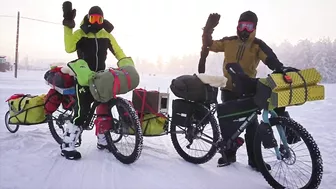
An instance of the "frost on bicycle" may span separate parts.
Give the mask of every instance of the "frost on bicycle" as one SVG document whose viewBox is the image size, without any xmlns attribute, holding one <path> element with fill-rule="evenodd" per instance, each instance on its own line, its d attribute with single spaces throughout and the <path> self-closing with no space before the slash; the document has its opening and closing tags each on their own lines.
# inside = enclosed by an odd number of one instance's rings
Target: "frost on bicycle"
<svg viewBox="0 0 336 189">
<path fill-rule="evenodd" d="M 130 188 L 145 189 L 170 188 L 197 189 L 210 188 L 214 189 L 231 188 L 265 189 L 270 187 L 261 174 L 251 170 L 247 165 L 245 145 L 238 152 L 238 162 L 227 167 L 216 168 L 219 153 L 206 164 L 196 165 L 184 161 L 176 152 L 173 146 L 169 135 L 144 138 L 142 155 L 136 163 L 131 165 L 125 165 L 121 163 L 110 153 L 97 150 L 94 130 L 83 133 L 83 140 L 80 149 L 84 158 L 77 162 L 68 161 L 61 157 L 59 147 L 50 134 L 47 124 L 20 127 L 19 131 L 13 134 L 8 132 L 4 124 L 4 116 L 9 107 L 5 102 L 6 98 L 15 93 L 24 93 L 39 94 L 46 93 L 49 88 L 44 83 L 43 77 L 35 77 L 38 75 L 42 76 L 45 72 L 31 71 L 21 72 L 17 80 L 13 79 L 12 73 L 1 73 L 0 78 L 0 99 L 1 103 L 0 114 L 0 188 L 23 188 L 27 189 L 34 188 L 58 189 L 63 188 L 85 189 L 98 188 L 111 188 L 126 189 Z M 334 108 L 336 103 L 335 91 L 336 93 L 336 85 L 326 84 L 326 99 L 322 101 L 311 102 L 301 107 L 292 107 L 288 108 L 293 118 L 307 129 L 314 138 L 320 149 L 323 158 L 324 170 L 323 178 L 320 188 L 333 188 L 336 184 L 336 167 L 335 158 L 336 150 L 334 146 L 336 129 L 335 125 L 336 119 Z M 169 86 L 172 77 L 144 76 L 139 86 L 155 90 L 159 87 L 164 93 Z M 297 170 L 304 176 L 306 170 L 304 161 Z M 130 100 L 132 94 L 122 96 Z M 303 149 L 296 155 L 306 154 Z M 302 148 L 298 142 L 295 148 Z M 170 101 L 176 97 L 171 96 Z M 266 158 L 267 151 L 264 152 Z"/>
</svg>

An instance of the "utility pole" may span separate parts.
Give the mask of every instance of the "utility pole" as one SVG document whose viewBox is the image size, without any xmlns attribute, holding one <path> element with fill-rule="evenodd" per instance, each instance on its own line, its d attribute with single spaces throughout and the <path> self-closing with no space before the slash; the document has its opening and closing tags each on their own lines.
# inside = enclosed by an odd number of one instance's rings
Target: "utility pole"
<svg viewBox="0 0 336 189">
<path fill-rule="evenodd" d="M 18 51 L 19 35 L 20 19 L 20 13 L 18 10 L 17 19 L 17 30 L 16 39 L 16 43 L 15 58 L 15 68 L 14 77 L 17 78 L 18 62 Z"/>
<path fill-rule="evenodd" d="M 60 23 L 56 22 L 52 22 L 44 20 L 37 19 L 28 17 L 20 17 L 20 11 L 18 11 L 17 16 L 17 25 L 16 42 L 15 56 L 14 71 L 14 77 L 17 78 L 18 72 L 17 74 L 18 69 L 19 57 L 19 35 L 20 23 L 20 19 L 25 19 L 35 21 L 47 23 L 59 25 L 63 25 Z M 5 15 L 0 15 L 0 17 L 4 17 L 15 18 L 15 16 Z"/>
</svg>

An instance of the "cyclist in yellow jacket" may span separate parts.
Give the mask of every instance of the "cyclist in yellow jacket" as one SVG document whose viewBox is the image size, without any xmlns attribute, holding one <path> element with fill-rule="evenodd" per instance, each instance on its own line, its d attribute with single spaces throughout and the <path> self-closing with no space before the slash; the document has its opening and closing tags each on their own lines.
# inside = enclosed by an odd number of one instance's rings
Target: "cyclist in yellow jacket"
<svg viewBox="0 0 336 189">
<path fill-rule="evenodd" d="M 78 58 L 86 61 L 91 70 L 97 72 L 105 69 L 105 62 L 107 54 L 107 50 L 109 49 L 118 61 L 121 59 L 126 57 L 124 53 L 111 33 L 114 27 L 108 20 L 104 19 L 104 15 L 102 9 L 98 6 L 91 7 L 87 15 L 85 15 L 79 29 L 73 32 L 75 25 L 74 19 L 76 15 L 76 9 L 72 9 L 72 3 L 68 1 L 63 3 L 63 14 L 64 36 L 65 52 L 70 53 L 77 52 Z M 90 109 L 91 104 L 94 100 L 90 92 L 89 87 L 80 86 L 77 82 L 76 84 L 77 102 L 74 118 L 70 124 L 68 125 L 64 134 L 63 142 L 61 146 L 61 155 L 68 159 L 72 160 L 81 159 L 81 154 L 74 148 L 81 132 L 81 127 L 83 124 L 86 116 Z M 97 132 L 97 149 L 105 149 L 107 144 L 104 134 Z"/>
<path fill-rule="evenodd" d="M 284 67 L 270 47 L 263 41 L 255 37 L 258 20 L 257 15 L 251 11 L 246 11 L 241 14 L 237 26 L 237 35 L 229 37 L 225 37 L 219 40 L 212 40 L 211 34 L 207 34 L 203 35 L 203 43 L 208 47 L 210 51 L 217 52 L 224 52 L 223 72 L 224 76 L 228 79 L 225 88 L 221 89 L 222 93 L 221 98 L 223 103 L 224 102 L 237 99 L 254 93 L 257 80 L 255 79 L 257 72 L 257 68 L 260 60 L 268 66 L 271 70 L 279 72 L 286 72 L 297 69 L 289 67 Z M 256 168 L 256 164 L 254 158 L 253 149 L 254 135 L 259 124 L 256 118 L 253 123 L 247 127 L 245 137 L 248 159 L 248 163 L 251 167 Z M 236 154 L 237 150 L 244 142 L 243 138 L 238 137 L 236 147 L 225 151 L 228 160 L 225 163 L 223 158 L 218 159 L 218 164 L 223 165 L 227 165 L 236 161 Z M 233 120 L 221 126 L 221 132 L 224 140 L 227 140 L 236 131 L 239 126 L 235 126 L 235 122 Z M 205 73 L 205 65 L 199 65 L 199 73 Z M 278 109 L 279 114 L 284 114 L 284 109 Z M 267 165 L 268 169 L 272 168 L 268 165 Z"/>
</svg>

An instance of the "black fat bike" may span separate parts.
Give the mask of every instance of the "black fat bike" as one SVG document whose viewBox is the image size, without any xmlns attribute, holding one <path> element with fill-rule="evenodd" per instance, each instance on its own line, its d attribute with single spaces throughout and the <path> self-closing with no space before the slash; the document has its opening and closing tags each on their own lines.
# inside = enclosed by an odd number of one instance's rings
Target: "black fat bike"
<svg viewBox="0 0 336 189">
<path fill-rule="evenodd" d="M 172 133 L 176 132 L 176 128 L 181 128 L 188 142 L 179 145 L 176 134 L 172 134 L 172 138 L 173 144 L 179 155 L 187 161 L 196 164 L 205 163 L 214 157 L 216 153 L 220 153 L 223 158 L 225 158 L 224 150 L 233 146 L 238 136 L 243 133 L 248 126 L 260 115 L 261 117 L 261 123 L 255 135 L 254 146 L 254 155 L 256 160 L 257 168 L 261 173 L 270 186 L 277 189 L 282 188 L 309 189 L 318 188 L 322 180 L 323 168 L 322 158 L 318 147 L 315 141 L 309 132 L 301 125 L 288 116 L 280 116 L 273 110 L 266 110 L 261 108 L 255 107 L 246 111 L 235 112 L 230 115 L 229 111 L 232 109 L 232 102 L 234 102 L 236 106 L 253 101 L 253 97 L 246 98 L 224 103 L 198 103 L 182 99 L 177 99 L 173 100 L 173 111 L 171 129 Z M 219 108 L 228 110 L 227 114 L 216 116 L 219 120 L 224 117 L 234 116 L 239 125 L 235 133 L 233 133 L 229 140 L 223 141 L 221 137 L 221 131 L 215 115 L 218 113 Z M 211 145 L 210 149 L 206 151 L 204 155 L 200 157 L 196 157 L 187 153 L 190 151 L 193 143 L 199 139 Z M 211 124 L 213 137 L 203 133 L 205 125 Z M 260 127 L 264 127 L 267 125 L 270 129 Z M 306 150 L 301 148 L 306 146 Z"/>
</svg>

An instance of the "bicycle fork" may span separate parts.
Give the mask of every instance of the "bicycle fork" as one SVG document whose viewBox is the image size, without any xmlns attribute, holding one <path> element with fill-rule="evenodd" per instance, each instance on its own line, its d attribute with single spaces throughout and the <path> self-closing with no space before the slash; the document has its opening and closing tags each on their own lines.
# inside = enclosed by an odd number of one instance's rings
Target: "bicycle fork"
<svg viewBox="0 0 336 189">
<path fill-rule="evenodd" d="M 281 140 L 283 144 L 286 151 L 290 150 L 289 149 L 289 148 L 286 136 L 284 129 L 281 125 L 277 124 L 276 127 L 279 133 L 280 137 Z M 271 116 L 271 118 L 277 117 L 278 116 L 276 112 L 274 110 L 268 111 L 269 110 L 264 110 L 262 113 L 262 118 L 263 122 L 269 126 L 270 127 L 273 127 L 270 124 L 268 115 L 270 114 Z M 283 159 L 282 158 L 278 145 L 276 144 L 274 148 L 276 155 L 277 159 L 279 160 Z M 272 133 L 271 137 L 275 140 L 274 138 L 274 134 Z M 269 128 L 271 129 L 273 128 Z"/>
</svg>

